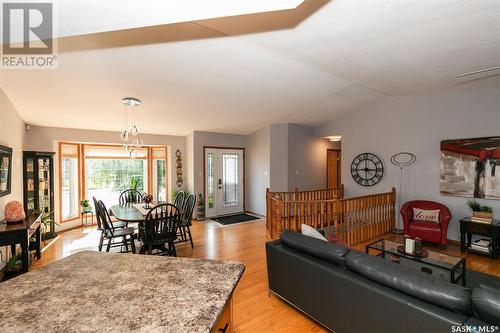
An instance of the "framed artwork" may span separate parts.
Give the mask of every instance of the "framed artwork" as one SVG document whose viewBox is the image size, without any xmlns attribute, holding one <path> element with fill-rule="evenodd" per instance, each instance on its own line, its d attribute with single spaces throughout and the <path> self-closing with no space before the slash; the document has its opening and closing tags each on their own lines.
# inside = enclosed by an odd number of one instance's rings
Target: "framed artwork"
<svg viewBox="0 0 500 333">
<path fill-rule="evenodd" d="M 7 195 L 11 193 L 11 182 L 12 174 L 11 176 L 12 168 L 12 148 L 6 147 L 0 145 L 0 197 Z"/>
<path fill-rule="evenodd" d="M 440 183 L 440 191 L 442 195 L 446 195 L 475 198 L 494 199 L 500 200 L 500 136 L 493 137 L 447 140 L 441 142 Z"/>
</svg>

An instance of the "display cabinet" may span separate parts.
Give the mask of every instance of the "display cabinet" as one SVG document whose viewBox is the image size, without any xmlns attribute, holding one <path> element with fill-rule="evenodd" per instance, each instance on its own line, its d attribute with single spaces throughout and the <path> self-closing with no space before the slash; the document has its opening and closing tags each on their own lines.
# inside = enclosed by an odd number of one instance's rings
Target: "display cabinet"
<svg viewBox="0 0 500 333">
<path fill-rule="evenodd" d="M 42 230 L 42 236 L 43 240 L 52 238 L 56 236 L 55 228 L 54 213 L 54 153 L 50 152 L 45 152 L 25 151 L 23 154 L 24 193 L 24 206 L 27 216 L 36 213 L 41 214 Z"/>
</svg>

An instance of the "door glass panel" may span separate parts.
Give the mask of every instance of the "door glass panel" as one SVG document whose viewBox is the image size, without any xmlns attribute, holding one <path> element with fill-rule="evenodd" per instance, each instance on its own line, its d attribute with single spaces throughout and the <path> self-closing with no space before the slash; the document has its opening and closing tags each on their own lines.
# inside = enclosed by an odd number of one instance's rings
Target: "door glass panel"
<svg viewBox="0 0 500 333">
<path fill-rule="evenodd" d="M 208 153 L 207 158 L 207 207 L 210 208 L 214 208 L 214 158 L 214 154 L 212 153 Z"/>
<path fill-rule="evenodd" d="M 239 186 L 238 181 L 238 154 L 230 154 L 224 153 L 222 158 L 223 162 L 223 207 L 239 206 L 238 189 Z"/>
</svg>

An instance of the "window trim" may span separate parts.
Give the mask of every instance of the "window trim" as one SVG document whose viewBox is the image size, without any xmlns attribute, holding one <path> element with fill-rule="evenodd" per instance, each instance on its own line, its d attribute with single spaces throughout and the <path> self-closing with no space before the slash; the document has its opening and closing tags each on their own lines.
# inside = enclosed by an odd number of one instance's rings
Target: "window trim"
<svg viewBox="0 0 500 333">
<path fill-rule="evenodd" d="M 58 190 L 59 200 L 58 199 L 59 207 L 59 220 L 63 223 L 75 220 L 79 218 L 79 213 L 77 216 L 66 219 L 63 218 L 63 214 L 62 195 L 62 147 L 64 145 L 72 145 L 77 147 L 78 152 L 76 158 L 77 158 L 78 178 L 78 203 L 82 202 L 81 201 L 81 192 L 82 194 L 81 187 L 81 146 L 83 145 L 77 143 L 60 141 L 58 144 L 58 182 L 59 182 L 58 186 Z M 80 210 L 80 207 L 77 208 Z"/>
</svg>

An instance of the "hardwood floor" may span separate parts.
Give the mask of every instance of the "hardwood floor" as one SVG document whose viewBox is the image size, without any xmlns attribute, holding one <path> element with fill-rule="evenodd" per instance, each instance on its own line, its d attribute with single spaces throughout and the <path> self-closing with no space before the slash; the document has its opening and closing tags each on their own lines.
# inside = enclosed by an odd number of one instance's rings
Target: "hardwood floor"
<svg viewBox="0 0 500 333">
<path fill-rule="evenodd" d="M 178 256 L 237 261 L 244 262 L 246 270 L 235 292 L 234 299 L 234 323 L 236 332 L 326 332 L 325 329 L 277 297 L 268 295 L 265 253 L 264 245 L 266 241 L 265 222 L 261 220 L 231 226 L 221 227 L 216 223 L 212 222 L 194 223 L 192 230 L 195 246 L 193 250 L 188 243 L 179 244 L 177 248 Z M 78 229 L 61 233 L 50 245 L 44 249 L 41 260 L 35 262 L 32 269 L 36 269 L 73 253 L 84 250 L 97 250 L 99 235 L 98 230 L 89 229 L 82 231 Z M 477 254 L 467 254 L 467 267 L 479 271 L 500 277 L 500 260 L 493 260 Z M 454 255 L 463 256 L 457 246 L 450 245 L 445 249 L 433 248 Z M 386 238 L 399 239 L 402 236 L 389 234 Z M 354 247 L 360 250 L 364 250 L 365 243 Z"/>
</svg>

